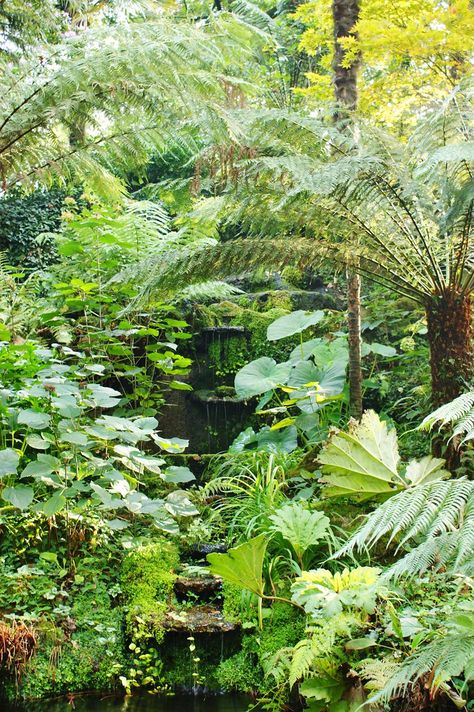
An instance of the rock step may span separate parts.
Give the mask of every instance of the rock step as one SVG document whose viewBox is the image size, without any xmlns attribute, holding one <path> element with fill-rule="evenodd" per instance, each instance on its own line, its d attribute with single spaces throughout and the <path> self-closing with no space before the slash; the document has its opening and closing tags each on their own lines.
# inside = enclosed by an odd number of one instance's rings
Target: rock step
<svg viewBox="0 0 474 712">
<path fill-rule="evenodd" d="M 222 578 L 210 574 L 203 576 L 178 576 L 175 582 L 174 587 L 176 595 L 180 598 L 184 598 L 190 593 L 202 598 L 207 598 L 222 590 Z"/>
<path fill-rule="evenodd" d="M 164 629 L 169 632 L 186 633 L 227 633 L 237 630 L 241 624 L 226 620 L 223 615 L 222 611 L 214 606 L 206 605 L 198 605 L 187 609 L 170 609 L 166 612 L 163 624 Z"/>
</svg>

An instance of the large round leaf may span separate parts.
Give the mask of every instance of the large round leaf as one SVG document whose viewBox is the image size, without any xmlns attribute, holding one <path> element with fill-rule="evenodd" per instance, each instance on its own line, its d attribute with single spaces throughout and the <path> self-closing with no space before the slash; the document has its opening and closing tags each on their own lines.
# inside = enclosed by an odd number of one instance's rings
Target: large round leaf
<svg viewBox="0 0 474 712">
<path fill-rule="evenodd" d="M 6 487 L 2 492 L 3 499 L 21 510 L 27 509 L 33 500 L 34 493 L 32 488 L 27 486 L 20 485 L 15 487 Z"/>
<path fill-rule="evenodd" d="M 19 463 L 20 457 L 17 451 L 10 448 L 8 448 L 0 451 L 0 477 L 11 474 L 15 474 Z"/>
<path fill-rule="evenodd" d="M 317 366 L 326 368 L 336 363 L 346 366 L 348 362 L 348 351 L 347 338 L 343 337 L 339 337 L 331 341 L 325 338 L 317 338 L 306 341 L 294 348 L 290 356 L 291 360 L 304 360 L 311 358 Z"/>
<path fill-rule="evenodd" d="M 336 363 L 329 368 L 318 368 L 310 361 L 300 361 L 292 368 L 289 375 L 287 384 L 292 387 L 298 388 L 302 388 L 310 384 L 317 384 L 317 391 L 318 395 L 328 398 L 338 395 L 343 391 L 345 380 L 345 366 L 342 362 Z"/>
<path fill-rule="evenodd" d="M 300 333 L 309 327 L 316 324 L 324 318 L 324 311 L 320 310 L 312 312 L 307 312 L 302 310 L 298 310 L 279 318 L 267 327 L 267 340 L 274 341 L 291 336 L 295 334 Z"/>
<path fill-rule="evenodd" d="M 274 359 L 267 357 L 262 357 L 251 362 L 242 368 L 235 376 L 235 389 L 236 393 L 239 398 L 249 398 L 266 392 L 273 389 L 279 385 L 285 385 L 287 380 L 290 366 L 287 362 L 278 365 Z"/>
<path fill-rule="evenodd" d="M 25 409 L 19 411 L 17 420 L 18 424 L 22 424 L 26 425 L 32 429 L 39 430 L 47 428 L 51 421 L 51 417 L 47 414 L 42 412 L 38 412 L 31 409 Z"/>
<path fill-rule="evenodd" d="M 230 452 L 241 452 L 251 450 L 256 450 L 276 453 L 280 453 L 284 452 L 289 453 L 295 450 L 297 446 L 297 429 L 292 425 L 279 430 L 271 430 L 267 425 L 257 433 L 250 427 L 241 433 L 234 441 L 230 447 Z"/>
</svg>

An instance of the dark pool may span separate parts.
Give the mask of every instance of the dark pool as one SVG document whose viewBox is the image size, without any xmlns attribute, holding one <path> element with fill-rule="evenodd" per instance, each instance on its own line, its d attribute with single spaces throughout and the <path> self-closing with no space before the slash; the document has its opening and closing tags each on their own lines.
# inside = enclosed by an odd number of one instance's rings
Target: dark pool
<svg viewBox="0 0 474 712">
<path fill-rule="evenodd" d="M 1 712 L 245 712 L 249 705 L 249 697 L 229 695 L 219 695 L 206 697 L 186 695 L 175 695 L 167 697 L 148 695 L 144 696 L 140 695 L 127 698 L 120 698 L 108 696 L 91 696 L 75 697 L 73 701 L 61 700 L 48 700 L 36 703 L 29 703 L 23 706 L 8 708 Z"/>
</svg>

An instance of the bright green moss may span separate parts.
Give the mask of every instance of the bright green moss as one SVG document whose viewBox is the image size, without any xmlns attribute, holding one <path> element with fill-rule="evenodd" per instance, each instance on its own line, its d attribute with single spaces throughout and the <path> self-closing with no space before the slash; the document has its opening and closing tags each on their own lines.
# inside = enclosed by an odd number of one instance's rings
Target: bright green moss
<svg viewBox="0 0 474 712">
<path fill-rule="evenodd" d="M 179 552 L 177 546 L 168 541 L 162 540 L 158 542 L 140 547 L 132 551 L 124 560 L 122 567 L 122 576 L 121 583 L 127 612 L 126 617 L 128 632 L 136 637 L 138 628 L 145 627 L 152 630 L 156 641 L 161 641 L 163 636 L 161 625 L 165 612 L 169 605 L 176 576 L 175 571 L 179 563 Z"/>
</svg>

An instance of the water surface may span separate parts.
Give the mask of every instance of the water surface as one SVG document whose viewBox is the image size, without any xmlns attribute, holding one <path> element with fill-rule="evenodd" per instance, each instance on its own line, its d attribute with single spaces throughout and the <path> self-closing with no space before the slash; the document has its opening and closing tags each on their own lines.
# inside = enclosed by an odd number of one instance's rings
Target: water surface
<svg viewBox="0 0 474 712">
<path fill-rule="evenodd" d="M 23 706 L 8 708 L 4 712 L 246 712 L 249 705 L 249 698 L 244 696 L 230 695 L 201 696 L 181 695 L 166 696 L 140 695 L 126 698 L 110 696 L 89 696 L 75 697 L 70 703 L 67 699 L 55 700 L 47 700 L 35 703 L 28 703 Z"/>
</svg>

